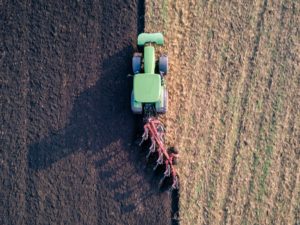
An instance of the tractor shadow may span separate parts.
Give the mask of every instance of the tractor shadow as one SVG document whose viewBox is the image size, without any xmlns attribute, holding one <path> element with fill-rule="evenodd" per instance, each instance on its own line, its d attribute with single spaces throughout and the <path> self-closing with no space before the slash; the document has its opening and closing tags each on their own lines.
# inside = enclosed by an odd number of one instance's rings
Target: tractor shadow
<svg viewBox="0 0 300 225">
<path fill-rule="evenodd" d="M 133 138 L 134 128 L 134 118 L 130 111 L 130 102 L 131 80 L 127 78 L 126 71 L 130 71 L 130 57 L 133 51 L 132 47 L 126 47 L 115 55 L 104 61 L 100 77 L 96 85 L 81 93 L 74 102 L 72 111 L 70 114 L 69 121 L 65 128 L 54 133 L 36 143 L 29 145 L 28 163 L 29 168 L 35 170 L 42 170 L 47 168 L 59 160 L 79 150 L 88 150 L 93 152 L 97 152 L 104 148 L 116 140 L 120 140 L 125 143 Z M 121 66 L 119 63 L 122 61 Z"/>
<path fill-rule="evenodd" d="M 29 170 L 35 172 L 54 168 L 56 163 L 79 151 L 83 153 L 83 157 L 92 158 L 97 177 L 97 206 L 99 210 L 99 219 L 107 217 L 106 212 L 112 210 L 117 216 L 118 220 L 124 224 L 166 224 L 170 221 L 169 212 L 171 201 L 171 194 L 160 190 L 158 184 L 162 174 L 158 171 L 153 173 L 153 163 L 146 163 L 146 152 L 134 143 L 141 130 L 141 118 L 133 115 L 130 109 L 130 95 L 132 88 L 132 78 L 127 76 L 131 71 L 131 56 L 135 49 L 131 45 L 125 44 L 132 35 L 127 34 L 120 38 L 119 43 L 116 43 L 114 37 L 111 33 L 116 27 L 118 20 L 118 15 L 111 15 L 118 12 L 110 12 L 110 3 L 103 3 L 101 18 L 104 23 L 100 26 L 103 30 L 99 39 L 101 43 L 101 53 L 102 57 L 98 80 L 95 85 L 82 92 L 74 101 L 67 125 L 63 129 L 54 132 L 36 142 L 29 145 L 27 158 Z M 137 33 L 143 32 L 144 22 L 139 18 L 143 16 L 143 1 L 138 1 Z M 30 179 L 30 185 L 33 189 L 37 189 L 37 184 Z M 112 224 L 116 221 L 108 219 L 107 224 Z M 118 205 L 112 209 L 110 205 Z M 107 199 L 113 199 L 106 203 Z M 123 30 L 119 28 L 119 32 Z M 121 48 L 118 46 L 126 46 Z M 104 200 L 101 196 L 105 196 Z"/>
<path fill-rule="evenodd" d="M 159 182 L 162 175 L 163 168 L 159 168 L 154 173 L 152 169 L 156 158 L 152 158 L 147 164 L 145 145 L 142 147 L 136 145 L 136 138 L 141 134 L 142 122 L 141 118 L 133 115 L 130 109 L 130 95 L 132 88 L 132 78 L 127 76 L 131 69 L 131 56 L 134 50 L 131 46 L 129 46 L 103 61 L 100 78 L 94 86 L 83 92 L 78 96 L 74 102 L 72 111 L 70 114 L 69 121 L 65 128 L 56 132 L 29 146 L 29 151 L 27 156 L 29 170 L 38 171 L 47 169 L 57 162 L 79 151 L 83 152 L 86 155 L 94 155 L 94 165 L 98 175 L 97 190 L 100 192 L 108 192 L 112 197 L 114 201 L 120 203 L 120 214 L 125 222 L 127 216 L 135 217 L 132 221 L 136 221 L 136 218 L 143 219 L 138 213 L 142 208 L 151 207 L 151 205 L 157 205 L 153 211 L 160 211 L 163 206 L 158 202 L 163 199 L 170 204 L 170 195 L 159 189 Z M 103 199 L 99 199 L 98 205 L 102 208 L 103 204 Z M 153 222 L 153 217 L 148 219 Z"/>
</svg>

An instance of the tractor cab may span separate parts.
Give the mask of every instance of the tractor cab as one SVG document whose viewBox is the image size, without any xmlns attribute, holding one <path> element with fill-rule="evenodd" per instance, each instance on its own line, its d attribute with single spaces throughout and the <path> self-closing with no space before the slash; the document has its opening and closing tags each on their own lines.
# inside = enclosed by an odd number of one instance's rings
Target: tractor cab
<svg viewBox="0 0 300 225">
<path fill-rule="evenodd" d="M 161 80 L 161 76 L 158 74 L 143 73 L 141 74 L 137 74 L 134 76 L 133 91 L 135 98 L 136 101 L 144 103 L 151 103 L 159 101 L 159 98 L 161 94 L 161 85 L 162 87 Z"/>
</svg>

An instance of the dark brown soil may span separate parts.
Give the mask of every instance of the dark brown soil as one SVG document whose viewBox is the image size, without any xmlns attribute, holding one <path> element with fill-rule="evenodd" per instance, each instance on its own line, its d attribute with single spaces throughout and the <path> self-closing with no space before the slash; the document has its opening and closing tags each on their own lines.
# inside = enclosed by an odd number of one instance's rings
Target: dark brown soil
<svg viewBox="0 0 300 225">
<path fill-rule="evenodd" d="M 138 0 L 130 1 L 119 0 L 107 1 L 53 1 L 8 1 L 0 2 L 0 20 L 1 32 L 0 36 L 1 100 L 0 197 L 0 224 L 118 224 L 171 224 L 171 195 L 167 192 L 159 192 L 157 185 L 159 178 L 154 176 L 150 168 L 145 167 L 144 153 L 132 145 L 136 129 L 135 120 L 130 111 L 130 98 L 131 80 L 126 76 L 130 72 L 131 58 L 136 42 L 137 33 L 143 30 L 143 2 Z"/>
</svg>

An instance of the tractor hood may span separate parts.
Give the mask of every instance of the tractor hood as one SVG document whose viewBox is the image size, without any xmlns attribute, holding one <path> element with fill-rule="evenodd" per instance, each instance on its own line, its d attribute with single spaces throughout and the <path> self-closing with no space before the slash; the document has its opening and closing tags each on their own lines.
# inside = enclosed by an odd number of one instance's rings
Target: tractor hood
<svg viewBox="0 0 300 225">
<path fill-rule="evenodd" d="M 155 43 L 159 45 L 163 45 L 164 43 L 164 38 L 162 34 L 163 33 L 141 33 L 138 37 L 138 45 L 142 46 L 146 44 L 147 43 Z"/>
</svg>

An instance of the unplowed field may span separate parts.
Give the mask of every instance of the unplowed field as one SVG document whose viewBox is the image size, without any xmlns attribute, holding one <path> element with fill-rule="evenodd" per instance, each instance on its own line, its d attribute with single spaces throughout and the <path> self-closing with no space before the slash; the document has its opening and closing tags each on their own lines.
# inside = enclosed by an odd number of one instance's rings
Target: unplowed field
<svg viewBox="0 0 300 225">
<path fill-rule="evenodd" d="M 158 180 L 149 169 L 145 168 L 145 155 L 131 145 L 135 134 L 135 120 L 130 110 L 131 79 L 126 77 L 131 71 L 131 59 L 138 33 L 143 31 L 143 2 L 138 0 L 130 1 L 15 1 L 0 1 L 0 90 L 1 104 L 0 127 L 0 225 L 64 224 L 93 225 L 170 224 L 171 199 L 168 193 L 158 191 Z"/>
<path fill-rule="evenodd" d="M 300 224 L 300 59 L 300 2 L 291 0 L 272 1 L 268 0 L 198 1 L 162 0 L 158 1 L 146 0 L 145 31 L 162 31 L 166 38 L 166 51 L 169 55 L 170 71 L 167 80 L 170 92 L 169 114 L 164 120 L 167 126 L 168 142 L 179 146 L 180 154 L 179 172 L 181 184 L 179 200 L 181 224 Z"/>
</svg>

